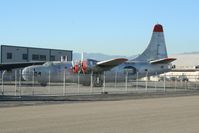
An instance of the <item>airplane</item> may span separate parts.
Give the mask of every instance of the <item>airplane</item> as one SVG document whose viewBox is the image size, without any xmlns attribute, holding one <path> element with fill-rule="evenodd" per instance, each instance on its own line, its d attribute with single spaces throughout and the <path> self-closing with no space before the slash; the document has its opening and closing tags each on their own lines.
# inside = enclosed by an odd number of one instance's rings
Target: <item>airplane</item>
<svg viewBox="0 0 199 133">
<path fill-rule="evenodd" d="M 167 72 L 171 70 L 171 62 L 177 59 L 173 58 L 168 58 L 163 29 L 163 26 L 159 24 L 156 24 L 153 29 L 152 36 L 148 46 L 143 53 L 139 55 L 135 58 L 130 60 L 123 58 L 119 58 L 102 61 L 98 61 L 93 59 L 80 60 L 82 61 L 75 63 L 73 61 L 59 62 L 47 62 L 42 65 L 29 66 L 24 68 L 22 72 L 22 77 L 23 75 L 24 80 L 29 80 L 29 81 L 33 80 L 38 82 L 39 83 L 44 86 L 48 83 L 50 78 L 50 82 L 64 82 L 71 83 L 78 80 L 80 84 L 86 85 L 103 86 L 104 74 L 106 75 L 105 80 L 107 82 L 114 82 L 115 79 L 114 76 L 117 72 L 117 82 L 122 82 L 125 80 L 125 76 L 128 75 L 128 80 L 145 77 L 146 75 L 149 76 L 160 74 Z"/>
</svg>

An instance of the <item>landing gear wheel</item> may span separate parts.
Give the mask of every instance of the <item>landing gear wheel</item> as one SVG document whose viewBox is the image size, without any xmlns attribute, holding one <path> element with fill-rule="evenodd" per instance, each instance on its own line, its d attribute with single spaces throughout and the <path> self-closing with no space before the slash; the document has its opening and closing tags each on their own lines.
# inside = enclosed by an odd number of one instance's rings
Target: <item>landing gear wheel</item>
<svg viewBox="0 0 199 133">
<path fill-rule="evenodd" d="M 96 77 L 94 80 L 94 82 L 93 86 L 96 87 L 102 87 L 103 85 L 103 81 L 100 77 Z"/>
</svg>

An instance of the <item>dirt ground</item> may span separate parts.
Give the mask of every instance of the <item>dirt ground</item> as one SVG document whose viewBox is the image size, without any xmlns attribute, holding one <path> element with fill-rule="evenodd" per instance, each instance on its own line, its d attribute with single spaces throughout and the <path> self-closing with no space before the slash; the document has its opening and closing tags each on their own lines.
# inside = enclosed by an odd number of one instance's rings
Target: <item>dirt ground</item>
<svg viewBox="0 0 199 133">
<path fill-rule="evenodd" d="M 0 133 L 69 133 L 147 133 L 199 133 L 199 96 L 186 96 L 184 97 L 176 97 L 160 98 L 131 100 L 115 101 L 104 101 L 76 103 L 55 104 L 51 105 L 22 106 L 16 107 L 8 107 L 0 108 Z"/>
</svg>

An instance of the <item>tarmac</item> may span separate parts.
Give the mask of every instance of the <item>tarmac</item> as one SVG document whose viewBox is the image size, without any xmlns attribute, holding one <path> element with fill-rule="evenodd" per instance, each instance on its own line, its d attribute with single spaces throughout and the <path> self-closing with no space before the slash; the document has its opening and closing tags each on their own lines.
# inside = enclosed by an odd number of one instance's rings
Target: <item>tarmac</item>
<svg viewBox="0 0 199 133">
<path fill-rule="evenodd" d="M 166 91 L 146 92 L 130 92 L 116 93 L 112 93 L 106 92 L 99 94 L 87 94 L 81 95 L 83 94 L 77 95 L 72 95 L 60 96 L 40 95 L 34 95 L 36 96 L 30 95 L 15 96 L 13 95 L 0 95 L 0 108 L 8 107 L 21 106 L 26 106 L 41 105 L 54 104 L 73 103 L 85 102 L 108 101 L 119 101 L 123 100 L 142 99 L 160 98 L 169 97 L 189 96 L 199 95 L 199 90 L 183 90 L 179 91 Z"/>
<path fill-rule="evenodd" d="M 164 90 L 159 82 L 157 88 L 150 87 L 146 90 L 147 88 L 139 86 L 139 91 L 132 87 L 127 89 L 118 87 L 114 88 L 108 87 L 103 90 L 103 88 L 93 88 L 92 92 L 90 88 L 81 86 L 80 91 L 74 86 L 67 86 L 65 95 L 64 95 L 63 86 L 56 86 L 58 85 L 48 87 L 30 86 L 23 86 L 19 88 L 9 84 L 4 86 L 5 94 L 0 96 L 0 133 L 56 133 L 54 132 L 63 133 L 135 133 L 174 133 L 191 132 L 191 133 L 199 131 L 199 90 L 193 86 L 194 89 L 188 88 L 181 86 L 177 88 L 172 88 L 173 84 L 172 84 Z"/>
<path fill-rule="evenodd" d="M 26 106 L 20 106 L 4 107 L 0 108 L 0 133 L 46 133 L 56 133 L 54 132 L 63 133 L 131 133 L 174 133 L 197 133 L 199 130 L 198 122 L 199 123 L 199 95 L 188 95 L 186 96 L 168 97 L 144 98 L 121 100 L 91 101 L 93 102 L 85 101 L 87 102 L 72 102 L 56 104 L 49 104 Z"/>
</svg>

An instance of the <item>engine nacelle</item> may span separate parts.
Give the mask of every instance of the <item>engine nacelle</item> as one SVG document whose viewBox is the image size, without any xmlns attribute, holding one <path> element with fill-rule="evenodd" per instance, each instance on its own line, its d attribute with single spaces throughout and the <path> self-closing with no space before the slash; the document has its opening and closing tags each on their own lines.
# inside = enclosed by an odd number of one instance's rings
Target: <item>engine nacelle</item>
<svg viewBox="0 0 199 133">
<path fill-rule="evenodd" d="M 80 69 L 79 68 L 79 64 L 77 62 L 73 67 L 73 73 L 78 73 Z"/>
<path fill-rule="evenodd" d="M 81 72 L 84 73 L 90 73 L 92 70 L 95 65 L 96 67 L 96 65 L 98 61 L 92 59 L 88 59 L 81 62 Z"/>
<path fill-rule="evenodd" d="M 92 59 L 89 59 L 85 60 L 81 62 L 76 63 L 73 67 L 73 73 L 79 73 L 77 72 L 84 73 L 90 73 L 92 70 L 95 65 L 96 67 L 96 65 L 98 61 Z"/>
</svg>

